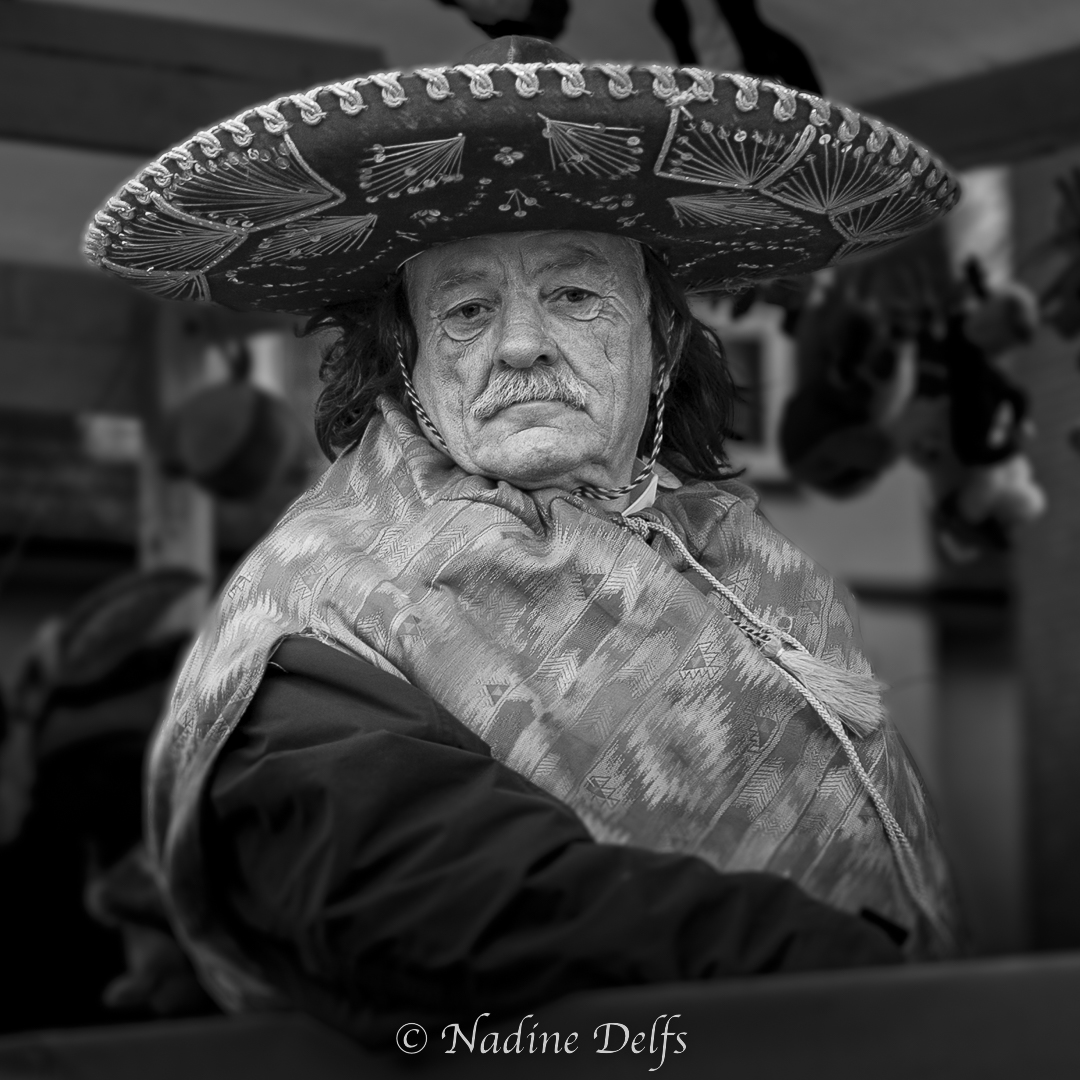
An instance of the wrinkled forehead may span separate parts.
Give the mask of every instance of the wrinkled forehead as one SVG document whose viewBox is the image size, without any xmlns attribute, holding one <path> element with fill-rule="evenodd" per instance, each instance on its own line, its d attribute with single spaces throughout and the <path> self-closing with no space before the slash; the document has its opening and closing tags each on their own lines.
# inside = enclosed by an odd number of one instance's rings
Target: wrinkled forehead
<svg viewBox="0 0 1080 1080">
<path fill-rule="evenodd" d="M 430 299 L 441 293 L 468 284 L 501 281 L 516 273 L 539 277 L 556 271 L 578 271 L 608 282 L 611 286 L 629 288 L 645 299 L 644 262 L 640 245 L 635 241 L 610 234 L 575 231 L 547 231 L 479 236 L 431 248 L 406 263 L 406 285 L 411 301 Z"/>
</svg>

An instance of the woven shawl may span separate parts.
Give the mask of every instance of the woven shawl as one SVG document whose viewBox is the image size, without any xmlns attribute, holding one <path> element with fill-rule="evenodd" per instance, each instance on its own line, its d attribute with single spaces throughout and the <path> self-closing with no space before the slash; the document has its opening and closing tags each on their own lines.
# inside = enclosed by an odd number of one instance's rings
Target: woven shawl
<svg viewBox="0 0 1080 1080">
<path fill-rule="evenodd" d="M 949 947 L 906 890 L 877 813 L 835 736 L 724 614 L 723 600 L 704 591 L 660 537 L 647 544 L 593 502 L 556 490 L 529 492 L 463 472 L 432 447 L 396 404 L 386 399 L 357 449 L 339 459 L 249 555 L 224 589 L 217 609 L 184 667 L 150 759 L 150 844 L 180 930 L 220 999 L 236 1007 L 258 1001 L 259 985 L 216 922 L 202 886 L 197 810 L 212 761 L 251 700 L 277 644 L 288 634 L 309 634 L 396 673 L 431 695 L 491 746 L 493 756 L 572 806 L 597 840 L 698 855 L 720 870 L 761 870 L 788 876 L 821 900 L 855 913 L 868 908 L 908 930 L 911 951 L 926 956 Z M 677 532 L 696 559 L 761 615 L 837 665 L 866 670 L 845 598 L 830 578 L 762 520 L 749 489 L 734 481 L 663 490 L 648 513 Z M 895 730 L 889 724 L 856 744 L 862 762 L 906 834 L 940 927 L 950 922 L 947 877 L 919 779 Z"/>
</svg>

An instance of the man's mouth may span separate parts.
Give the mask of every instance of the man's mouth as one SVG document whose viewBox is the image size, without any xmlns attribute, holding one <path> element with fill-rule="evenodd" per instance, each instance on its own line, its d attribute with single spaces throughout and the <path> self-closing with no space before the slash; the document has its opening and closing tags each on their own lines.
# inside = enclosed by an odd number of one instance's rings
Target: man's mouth
<svg viewBox="0 0 1080 1080">
<path fill-rule="evenodd" d="M 559 397 L 545 397 L 535 396 L 524 399 L 512 401 L 498 411 L 500 412 L 517 407 L 526 407 L 531 405 L 546 404 L 560 404 L 572 408 L 576 408 L 573 403 Z"/>
</svg>

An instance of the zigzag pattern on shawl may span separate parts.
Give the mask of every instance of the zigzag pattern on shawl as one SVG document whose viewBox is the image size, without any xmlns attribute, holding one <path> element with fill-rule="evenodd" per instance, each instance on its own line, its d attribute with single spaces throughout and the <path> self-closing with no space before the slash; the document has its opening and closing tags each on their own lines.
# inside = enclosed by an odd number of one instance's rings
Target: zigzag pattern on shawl
<svg viewBox="0 0 1080 1080">
<path fill-rule="evenodd" d="M 572 806 L 599 840 L 695 853 L 722 870 L 767 870 L 791 877 L 819 898 L 849 910 L 872 909 L 912 930 L 920 920 L 902 886 L 875 812 L 831 733 L 723 614 L 715 596 L 705 596 L 666 557 L 580 498 L 550 491 L 528 493 L 462 472 L 428 444 L 396 404 L 383 401 L 383 418 L 372 422 L 358 450 L 338 460 L 237 570 L 184 670 L 153 754 L 151 828 L 163 865 L 190 824 L 209 763 L 251 699 L 276 644 L 287 634 L 307 633 L 366 659 L 422 688 L 489 743 L 495 756 Z M 847 608 L 829 577 L 761 520 L 742 484 L 696 484 L 660 495 L 655 506 L 700 562 L 768 620 L 793 632 L 814 655 L 865 671 Z M 924 872 L 946 907 L 946 875 L 918 779 L 889 725 L 858 744 L 862 761 L 905 830 Z"/>
</svg>

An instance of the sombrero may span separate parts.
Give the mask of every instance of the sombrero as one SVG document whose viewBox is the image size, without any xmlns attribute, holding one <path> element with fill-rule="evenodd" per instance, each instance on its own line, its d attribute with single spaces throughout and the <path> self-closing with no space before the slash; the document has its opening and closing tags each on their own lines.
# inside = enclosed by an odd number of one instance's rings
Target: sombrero
<svg viewBox="0 0 1080 1080">
<path fill-rule="evenodd" d="M 372 74 L 287 95 L 202 130 L 147 165 L 97 212 L 85 237 L 85 254 L 98 266 L 165 299 L 215 301 L 229 307 L 309 314 L 377 289 L 404 261 L 435 244 L 491 233 L 560 229 L 617 233 L 649 245 L 666 257 L 678 283 L 689 291 L 734 291 L 756 280 L 808 272 L 897 241 L 934 221 L 957 201 L 958 186 L 945 167 L 904 133 L 852 109 L 762 78 L 691 67 L 576 62 L 544 40 L 503 37 L 454 66 Z"/>
</svg>

